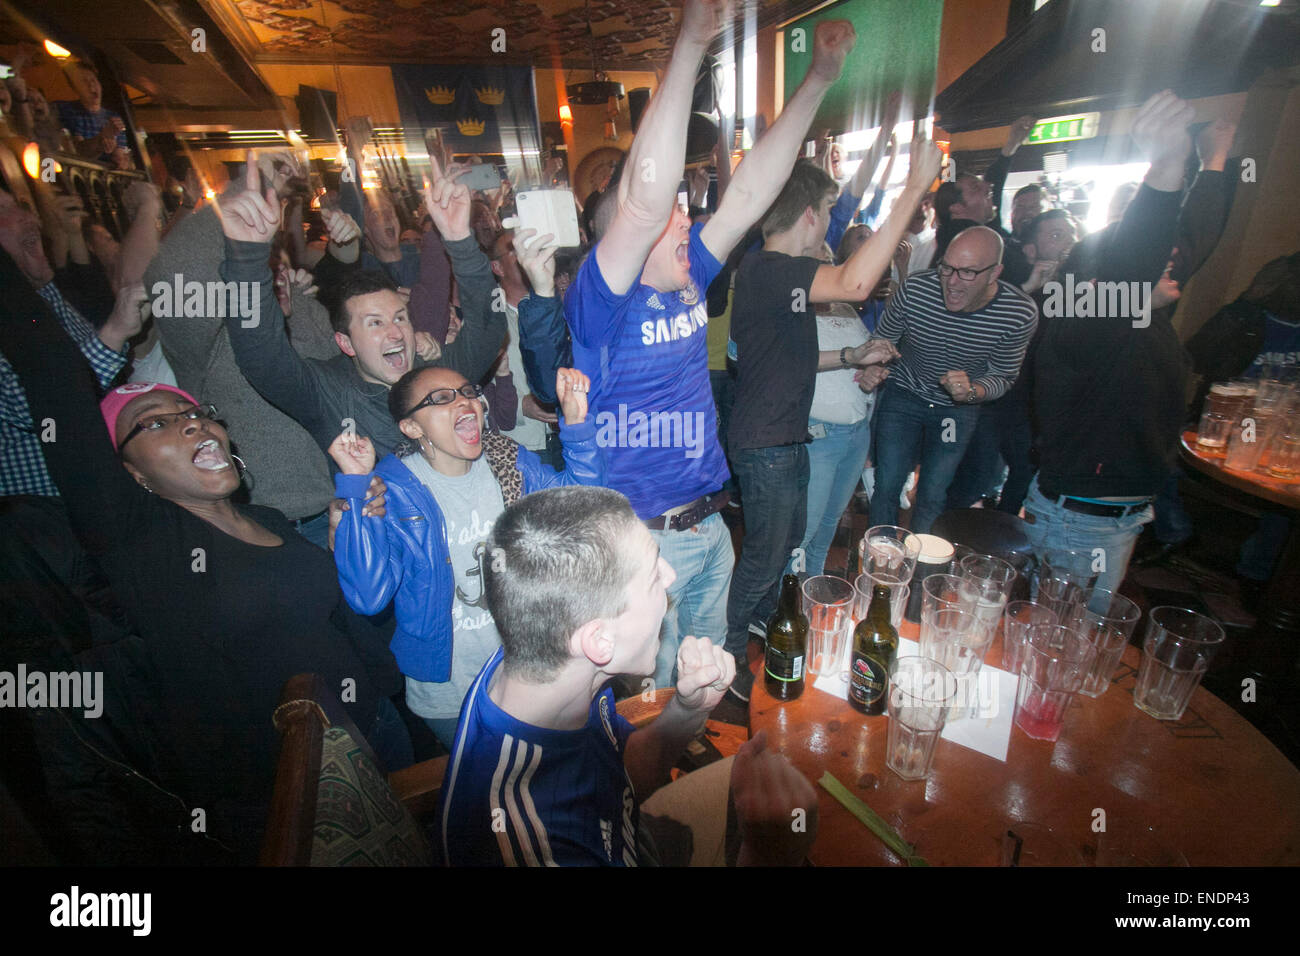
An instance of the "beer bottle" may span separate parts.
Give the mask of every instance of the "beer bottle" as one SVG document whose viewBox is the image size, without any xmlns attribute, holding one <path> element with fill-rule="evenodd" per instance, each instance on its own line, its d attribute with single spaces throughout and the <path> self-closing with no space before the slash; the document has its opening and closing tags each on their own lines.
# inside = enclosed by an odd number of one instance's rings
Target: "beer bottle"
<svg viewBox="0 0 1300 956">
<path fill-rule="evenodd" d="M 890 588 L 877 582 L 873 588 L 872 597 L 868 612 L 855 629 L 850 671 L 849 703 L 858 710 L 868 715 L 884 714 L 889 671 L 897 655 L 898 635 L 891 622 Z"/>
<path fill-rule="evenodd" d="M 765 687 L 769 695 L 780 702 L 798 698 L 804 689 L 804 660 L 806 652 L 808 621 L 800 609 L 800 585 L 797 575 L 789 574 L 783 577 L 778 609 L 768 622 L 766 632 L 764 673 Z"/>
</svg>

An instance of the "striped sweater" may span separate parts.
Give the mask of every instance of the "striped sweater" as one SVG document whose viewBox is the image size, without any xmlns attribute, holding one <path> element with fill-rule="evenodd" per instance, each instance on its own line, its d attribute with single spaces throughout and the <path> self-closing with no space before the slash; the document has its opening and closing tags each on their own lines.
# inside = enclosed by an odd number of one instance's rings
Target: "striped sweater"
<svg viewBox="0 0 1300 956">
<path fill-rule="evenodd" d="M 966 371 L 972 384 L 979 383 L 986 391 L 986 401 L 1000 398 L 1015 382 L 1037 323 L 1037 309 L 1032 299 L 1015 287 L 1000 280 L 995 298 L 981 309 L 968 313 L 952 313 L 945 308 L 940 277 L 933 269 L 910 276 L 894 296 L 876 329 L 875 338 L 887 339 L 898 346 L 901 356 L 891 371 L 891 379 L 924 400 L 939 405 L 955 404 L 939 381 L 948 371 Z"/>
</svg>

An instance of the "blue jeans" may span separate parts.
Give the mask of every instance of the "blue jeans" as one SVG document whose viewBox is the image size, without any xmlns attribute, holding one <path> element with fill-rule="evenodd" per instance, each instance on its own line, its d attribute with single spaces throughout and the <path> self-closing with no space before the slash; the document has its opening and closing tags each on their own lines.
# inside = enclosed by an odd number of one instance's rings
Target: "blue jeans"
<svg viewBox="0 0 1300 956">
<path fill-rule="evenodd" d="M 290 522 L 298 533 L 312 543 L 324 550 L 329 550 L 328 536 L 329 526 L 329 509 L 312 518 L 291 520 Z"/>
<path fill-rule="evenodd" d="M 792 552 L 803 540 L 807 515 L 807 496 L 809 477 L 808 451 L 805 444 L 733 450 L 734 469 L 741 488 L 744 511 L 745 536 L 740 557 L 736 563 L 726 607 L 727 631 L 726 649 L 736 657 L 738 667 L 746 660 L 749 625 L 752 620 L 764 621 L 776 611 L 781 575 Z"/>
<path fill-rule="evenodd" d="M 377 757 L 382 761 L 384 770 L 389 773 L 408 767 L 414 762 L 414 752 L 408 729 L 399 712 L 389 699 L 382 697 L 378 703 L 375 721 L 366 737 Z"/>
<path fill-rule="evenodd" d="M 422 717 L 422 719 L 442 745 L 450 752 L 452 751 L 459 718 L 432 718 Z"/>
<path fill-rule="evenodd" d="M 934 522 L 945 510 L 948 491 L 977 425 L 981 409 L 976 405 L 945 406 L 931 403 L 889 380 L 881 397 L 875 424 L 875 458 L 876 484 L 870 507 L 870 525 L 897 525 L 900 493 L 919 458 L 921 468 L 909 530 L 927 534 Z"/>
<path fill-rule="evenodd" d="M 1100 571 L 1096 586 L 1117 592 L 1124 579 L 1135 544 L 1143 526 L 1154 519 L 1154 510 L 1150 505 L 1125 517 L 1113 518 L 1082 514 L 1065 508 L 1041 494 L 1036 477 L 1031 483 L 1024 507 L 1027 534 L 1036 554 L 1046 549 L 1076 550 L 1094 554 L 1094 559 L 1101 558 Z"/>
<path fill-rule="evenodd" d="M 820 425 L 826 429 L 826 437 L 814 440 L 808 447 L 809 468 L 806 527 L 801 546 L 804 552 L 804 570 L 809 577 L 823 574 L 829 548 L 844 512 L 850 502 L 868 456 L 871 419 L 865 418 L 853 425 L 827 423 L 810 418 L 810 428 Z"/>
<path fill-rule="evenodd" d="M 683 531 L 663 530 L 650 532 L 659 545 L 661 555 L 676 572 L 676 580 L 668 590 L 669 606 L 661 627 L 660 644 L 654 677 L 655 688 L 675 687 L 676 654 L 682 636 L 708 637 L 715 645 L 725 641 L 726 627 L 725 601 L 731 581 L 735 558 L 730 533 L 719 514 L 714 514 L 692 528 Z"/>
</svg>

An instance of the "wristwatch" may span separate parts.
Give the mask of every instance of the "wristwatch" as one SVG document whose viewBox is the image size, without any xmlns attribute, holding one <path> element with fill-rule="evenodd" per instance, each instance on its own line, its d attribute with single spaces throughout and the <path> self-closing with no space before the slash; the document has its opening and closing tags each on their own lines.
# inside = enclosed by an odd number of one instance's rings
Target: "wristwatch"
<svg viewBox="0 0 1300 956">
<path fill-rule="evenodd" d="M 846 368 L 850 367 L 850 363 L 847 361 L 846 354 L 848 347 L 842 347 L 839 356 L 839 360 L 841 368 Z"/>
</svg>

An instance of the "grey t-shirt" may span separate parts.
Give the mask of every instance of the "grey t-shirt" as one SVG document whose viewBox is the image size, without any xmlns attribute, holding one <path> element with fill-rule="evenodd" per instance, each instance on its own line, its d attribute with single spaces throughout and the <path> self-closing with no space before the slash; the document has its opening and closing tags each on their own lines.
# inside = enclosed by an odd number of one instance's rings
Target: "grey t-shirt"
<svg viewBox="0 0 1300 956">
<path fill-rule="evenodd" d="M 465 694 L 486 661 L 500 645 L 500 638 L 486 601 L 483 571 L 489 564 L 488 542 L 492 528 L 505 509 L 501 489 L 485 457 L 475 460 L 466 476 L 452 477 L 436 472 L 420 453 L 405 457 L 402 462 L 430 490 L 443 514 L 455 582 L 455 595 L 452 608 L 453 640 L 451 675 L 449 682 L 421 682 L 406 676 L 406 699 L 413 713 L 425 718 L 442 719 L 457 718 Z"/>
</svg>

